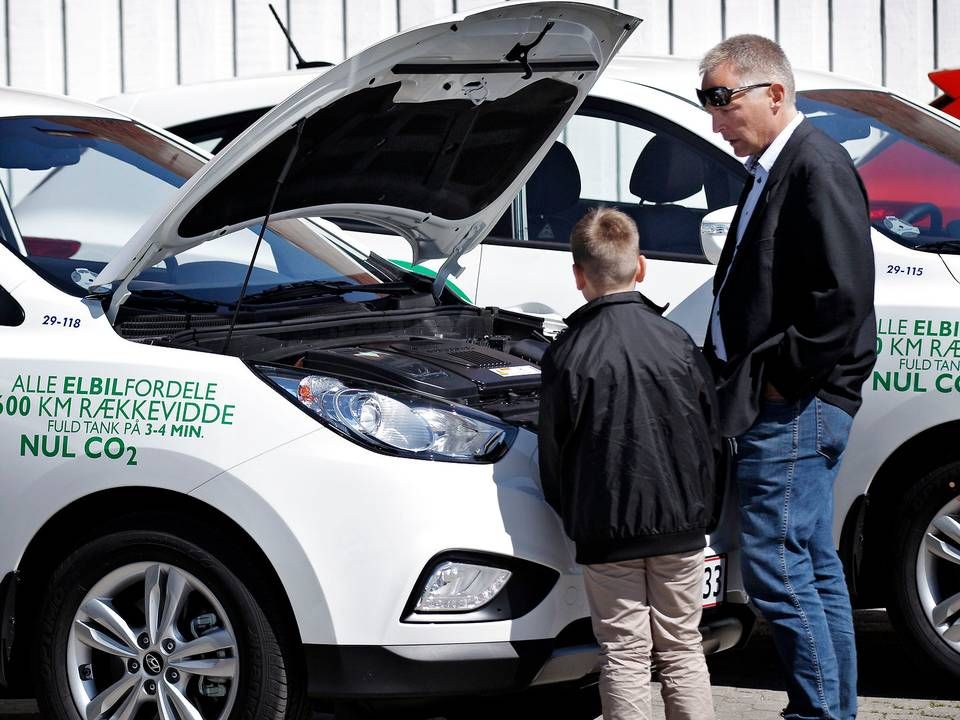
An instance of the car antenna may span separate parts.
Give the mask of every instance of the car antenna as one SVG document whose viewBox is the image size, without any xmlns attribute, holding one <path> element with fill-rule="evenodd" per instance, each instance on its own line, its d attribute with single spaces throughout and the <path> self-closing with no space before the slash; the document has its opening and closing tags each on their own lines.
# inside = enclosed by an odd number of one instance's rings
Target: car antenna
<svg viewBox="0 0 960 720">
<path fill-rule="evenodd" d="M 287 29 L 275 9 L 272 3 L 268 3 L 269 8 L 285 36 L 290 48 L 296 57 L 297 61 L 296 68 L 301 69 L 321 67 L 331 67 L 333 63 L 325 61 L 305 61 L 299 52 L 292 39 Z"/>
<path fill-rule="evenodd" d="M 229 346 L 239 313 L 248 285 L 259 249 L 281 188 L 297 154 L 306 121 L 305 116 L 298 121 L 296 128 L 296 133 L 292 147 L 284 165 L 279 175 L 265 216 L 262 222 L 258 236 L 234 310 L 230 325 L 220 354 L 226 354 Z"/>
</svg>

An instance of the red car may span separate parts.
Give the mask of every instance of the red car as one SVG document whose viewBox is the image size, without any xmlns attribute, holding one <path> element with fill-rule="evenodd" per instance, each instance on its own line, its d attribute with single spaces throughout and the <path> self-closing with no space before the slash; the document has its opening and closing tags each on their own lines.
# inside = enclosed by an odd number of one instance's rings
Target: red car
<svg viewBox="0 0 960 720">
<path fill-rule="evenodd" d="M 927 77 L 944 93 L 931 102 L 931 106 L 956 117 L 960 117 L 960 68 L 937 70 L 930 72 Z"/>
<path fill-rule="evenodd" d="M 890 215 L 928 231 L 943 233 L 951 237 L 960 237 L 960 209 L 957 202 L 955 188 L 960 187 L 960 169 L 952 160 L 950 152 L 941 147 L 929 148 L 911 141 L 907 136 L 893 133 L 869 152 L 858 167 L 871 198 L 871 217 L 876 222 Z M 931 71 L 927 77 L 944 92 L 929 104 L 939 110 L 960 118 L 960 68 Z"/>
</svg>

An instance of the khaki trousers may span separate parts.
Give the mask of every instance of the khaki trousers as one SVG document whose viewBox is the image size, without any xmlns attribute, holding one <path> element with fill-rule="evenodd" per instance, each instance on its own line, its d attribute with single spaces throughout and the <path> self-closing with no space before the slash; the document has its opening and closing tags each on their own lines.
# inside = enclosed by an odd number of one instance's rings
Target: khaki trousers
<svg viewBox="0 0 960 720">
<path fill-rule="evenodd" d="M 704 657 L 698 628 L 702 612 L 702 583 L 704 554 L 702 550 L 690 553 L 650 557 L 636 560 L 584 566 L 585 589 L 591 610 L 594 632 L 601 649 L 600 691 L 604 720 L 647 720 L 651 717 L 650 700 L 651 660 L 659 673 L 667 720 L 714 720 L 714 713 L 709 674 Z"/>
</svg>

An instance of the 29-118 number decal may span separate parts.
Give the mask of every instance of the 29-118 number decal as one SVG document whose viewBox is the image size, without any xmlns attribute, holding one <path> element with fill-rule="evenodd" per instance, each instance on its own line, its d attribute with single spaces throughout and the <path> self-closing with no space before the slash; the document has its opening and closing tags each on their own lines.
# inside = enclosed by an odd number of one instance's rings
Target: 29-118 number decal
<svg viewBox="0 0 960 720">
<path fill-rule="evenodd" d="M 81 319 L 77 318 L 65 317 L 61 318 L 54 315 L 43 315 L 42 325 L 60 326 L 67 328 L 80 328 Z"/>
</svg>

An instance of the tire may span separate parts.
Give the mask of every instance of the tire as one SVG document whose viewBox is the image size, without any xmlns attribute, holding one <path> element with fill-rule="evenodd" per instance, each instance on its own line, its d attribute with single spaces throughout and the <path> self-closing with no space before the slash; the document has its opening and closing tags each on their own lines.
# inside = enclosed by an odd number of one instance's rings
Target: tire
<svg viewBox="0 0 960 720">
<path fill-rule="evenodd" d="M 907 510 L 896 527 L 894 538 L 894 570 L 892 604 L 888 609 L 893 622 L 909 639 L 916 654 L 956 677 L 960 677 L 960 463 L 953 463 L 929 473 L 907 492 L 900 505 Z"/>
<path fill-rule="evenodd" d="M 221 560 L 191 541 L 160 531 L 123 531 L 93 540 L 66 558 L 53 575 L 41 605 L 35 666 L 41 715 L 48 719 L 77 720 L 101 716 L 88 710 L 88 704 L 100 708 L 104 718 L 119 720 L 147 717 L 217 720 L 301 720 L 304 706 L 303 682 L 299 682 L 289 653 L 283 653 L 276 630 L 255 598 Z"/>
</svg>

